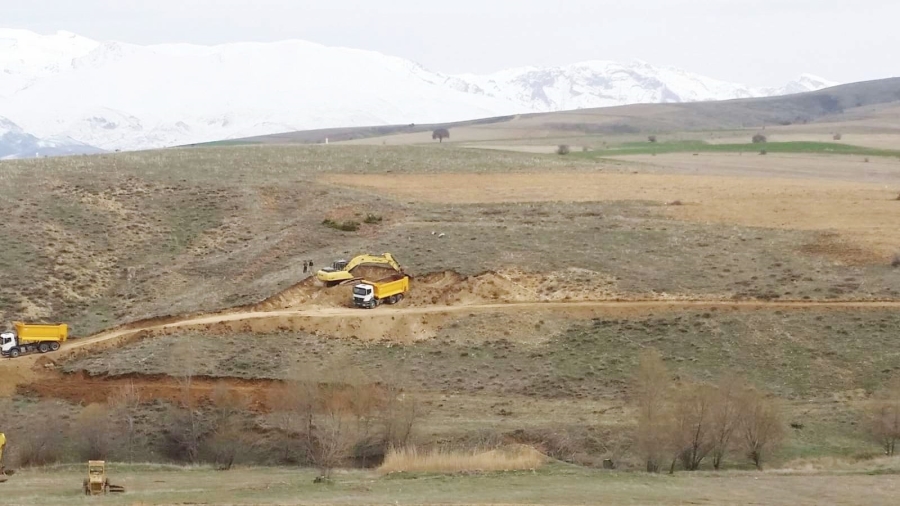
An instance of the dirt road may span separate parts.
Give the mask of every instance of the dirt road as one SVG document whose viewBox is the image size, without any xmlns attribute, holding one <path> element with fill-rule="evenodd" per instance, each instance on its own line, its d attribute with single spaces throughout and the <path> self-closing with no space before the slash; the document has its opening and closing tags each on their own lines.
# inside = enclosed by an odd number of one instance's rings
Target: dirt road
<svg viewBox="0 0 900 506">
<path fill-rule="evenodd" d="M 405 315 L 445 314 L 464 312 L 514 312 L 534 310 L 590 309 L 599 311 L 634 310 L 645 311 L 679 309 L 723 308 L 739 310 L 766 309 L 795 309 L 826 308 L 839 309 L 900 308 L 900 301 L 770 301 L 681 300 L 607 301 L 556 302 L 522 302 L 447 306 L 393 307 L 383 306 L 373 310 L 342 307 L 325 307 L 263 311 L 226 312 L 196 317 L 190 317 L 166 323 L 135 324 L 70 341 L 62 350 L 49 357 L 61 358 L 73 352 L 111 340 L 147 331 L 194 327 L 218 323 L 235 322 L 282 317 L 303 317 L 320 319 L 382 317 Z M 4 370 L 12 364 L 24 364 L 38 360 L 46 355 L 28 355 L 17 359 L 0 361 L 0 370 Z"/>
</svg>

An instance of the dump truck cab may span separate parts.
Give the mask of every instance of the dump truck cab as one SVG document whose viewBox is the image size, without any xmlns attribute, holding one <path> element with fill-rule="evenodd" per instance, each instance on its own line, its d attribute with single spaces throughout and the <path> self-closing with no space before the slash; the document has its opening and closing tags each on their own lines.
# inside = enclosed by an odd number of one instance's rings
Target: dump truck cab
<svg viewBox="0 0 900 506">
<path fill-rule="evenodd" d="M 375 300 L 374 288 L 373 285 L 365 283 L 360 283 L 353 287 L 353 301 L 355 306 L 365 308 L 369 308 L 373 307 L 377 304 Z"/>
<path fill-rule="evenodd" d="M 5 332 L 0 334 L 0 353 L 3 356 L 9 356 L 12 350 L 18 348 L 18 342 L 16 334 L 12 332 Z"/>
</svg>

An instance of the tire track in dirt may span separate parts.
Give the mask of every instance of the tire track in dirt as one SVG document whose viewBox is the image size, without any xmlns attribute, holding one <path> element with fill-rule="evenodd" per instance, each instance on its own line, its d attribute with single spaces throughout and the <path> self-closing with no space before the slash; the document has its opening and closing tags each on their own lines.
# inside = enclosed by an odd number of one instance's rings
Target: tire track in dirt
<svg viewBox="0 0 900 506">
<path fill-rule="evenodd" d="M 492 303 L 406 307 L 382 307 L 372 310 L 341 307 L 323 307 L 261 311 L 234 311 L 183 318 L 169 317 L 161 322 L 152 321 L 144 325 L 136 324 L 69 341 L 63 349 L 51 355 L 27 355 L 19 358 L 0 361 L 0 373 L 4 379 L 0 395 L 11 395 L 19 385 L 26 384 L 43 375 L 49 374 L 48 368 L 52 368 L 56 360 L 69 358 L 92 350 L 117 346 L 129 340 L 160 331 L 177 329 L 203 328 L 212 325 L 233 322 L 249 322 L 290 317 L 322 322 L 345 319 L 395 318 L 405 316 L 450 315 L 462 313 L 585 310 L 600 314 L 605 313 L 642 312 L 699 309 L 758 310 L 859 309 L 900 309 L 900 301 L 745 301 L 723 300 L 600 300 L 596 301 L 561 301 Z"/>
</svg>

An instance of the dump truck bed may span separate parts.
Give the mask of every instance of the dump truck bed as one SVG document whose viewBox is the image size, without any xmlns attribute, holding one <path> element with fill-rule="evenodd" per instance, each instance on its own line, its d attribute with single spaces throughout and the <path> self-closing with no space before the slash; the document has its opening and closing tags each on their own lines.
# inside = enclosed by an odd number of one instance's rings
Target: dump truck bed
<svg viewBox="0 0 900 506">
<path fill-rule="evenodd" d="M 14 328 L 20 342 L 37 341 L 50 341 L 65 342 L 68 336 L 68 326 L 65 324 L 49 325 L 45 324 L 28 324 L 21 322 L 14 322 Z"/>
<path fill-rule="evenodd" d="M 397 274 L 373 283 L 371 283 L 374 289 L 375 296 L 379 299 L 385 299 L 394 295 L 401 294 L 407 292 L 409 288 L 409 279 L 407 275 Z"/>
</svg>

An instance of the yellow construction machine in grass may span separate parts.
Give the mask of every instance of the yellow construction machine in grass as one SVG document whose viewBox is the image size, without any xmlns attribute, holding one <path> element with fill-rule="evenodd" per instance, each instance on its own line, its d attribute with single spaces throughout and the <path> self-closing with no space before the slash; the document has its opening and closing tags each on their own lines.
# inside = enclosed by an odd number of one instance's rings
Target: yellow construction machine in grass
<svg viewBox="0 0 900 506">
<path fill-rule="evenodd" d="M 0 432 L 0 483 L 7 481 L 6 475 L 6 471 L 3 462 L 3 453 L 5 449 L 6 443 L 6 437 L 4 433 Z"/>
<path fill-rule="evenodd" d="M 88 461 L 88 477 L 83 480 L 83 491 L 85 495 L 93 496 L 95 495 L 108 494 L 109 492 L 120 493 L 125 491 L 124 486 L 115 485 L 111 484 L 106 473 L 106 466 L 105 461 Z"/>
<path fill-rule="evenodd" d="M 386 265 L 394 269 L 399 273 L 403 273 L 403 270 L 390 253 L 385 253 L 381 256 L 371 255 L 360 255 L 355 257 L 349 261 L 345 260 L 336 260 L 331 267 L 326 267 L 315 273 L 318 280 L 328 286 L 332 286 L 360 280 L 363 278 L 354 276 L 351 271 L 357 267 L 363 265 Z"/>
</svg>

